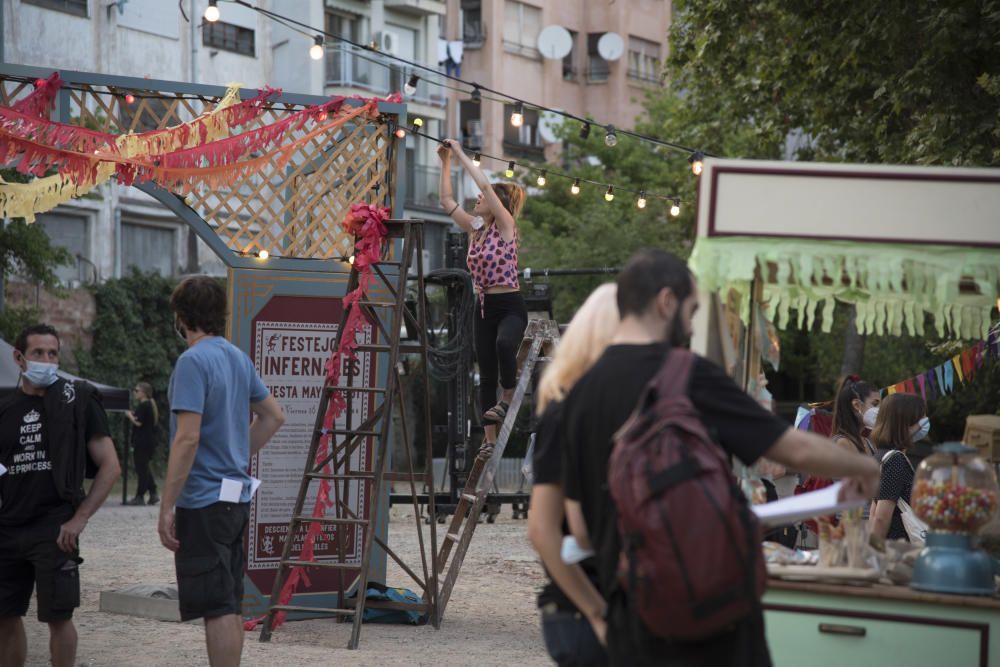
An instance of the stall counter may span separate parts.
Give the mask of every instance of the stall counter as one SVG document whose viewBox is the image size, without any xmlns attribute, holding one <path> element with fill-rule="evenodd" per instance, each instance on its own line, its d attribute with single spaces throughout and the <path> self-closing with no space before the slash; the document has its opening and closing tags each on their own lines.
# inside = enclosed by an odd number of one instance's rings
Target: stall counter
<svg viewBox="0 0 1000 667">
<path fill-rule="evenodd" d="M 1000 666 L 1000 597 L 991 598 L 922 593 L 906 587 L 882 585 L 860 586 L 783 581 L 771 578 L 764 599 L 767 638 L 775 667 L 865 665 L 884 667 L 975 667 Z"/>
</svg>

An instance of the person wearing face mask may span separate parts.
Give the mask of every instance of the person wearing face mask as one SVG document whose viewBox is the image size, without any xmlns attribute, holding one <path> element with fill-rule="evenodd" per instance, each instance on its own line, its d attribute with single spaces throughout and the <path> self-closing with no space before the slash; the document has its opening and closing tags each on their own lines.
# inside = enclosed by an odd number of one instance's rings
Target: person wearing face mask
<svg viewBox="0 0 1000 667">
<path fill-rule="evenodd" d="M 80 603 L 80 537 L 92 515 L 100 508 L 121 471 L 99 395 L 86 382 L 62 380 L 57 374 L 60 344 L 55 328 L 41 324 L 25 328 L 15 340 L 14 358 L 22 373 L 17 391 L 0 402 L 0 665 L 25 665 L 27 644 L 22 618 L 27 612 L 33 588 L 37 593 L 37 619 L 49 626 L 52 665 L 76 665 L 77 634 L 71 616 Z M 95 477 L 88 493 L 84 493 L 84 477 Z"/>
<path fill-rule="evenodd" d="M 918 395 L 910 393 L 896 393 L 886 397 L 879 407 L 878 416 L 871 436 L 881 458 L 881 479 L 870 518 L 871 533 L 885 539 L 908 539 L 900 510 L 897 505 L 899 499 L 909 503 L 914 479 L 914 464 L 909 455 L 912 445 L 924 439 L 929 432 L 930 424 L 923 399 Z"/>
<path fill-rule="evenodd" d="M 880 400 L 879 392 L 856 375 L 850 375 L 843 380 L 835 400 L 832 418 L 831 439 L 846 449 L 875 457 L 876 449 L 865 433 L 874 426 L 878 412 Z"/>
</svg>

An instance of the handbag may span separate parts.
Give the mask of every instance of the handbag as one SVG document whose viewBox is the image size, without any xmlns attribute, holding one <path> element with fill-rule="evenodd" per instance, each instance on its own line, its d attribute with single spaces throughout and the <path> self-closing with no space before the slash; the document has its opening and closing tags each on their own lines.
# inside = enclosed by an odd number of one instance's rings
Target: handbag
<svg viewBox="0 0 1000 667">
<path fill-rule="evenodd" d="M 924 546 L 926 539 L 926 534 L 928 530 L 928 525 L 916 516 L 911 506 L 903 498 L 898 498 L 896 503 L 901 515 L 904 528 L 911 543 L 918 546 Z M 913 472 L 913 466 L 900 450 L 892 450 L 885 455 L 882 459 L 882 465 L 894 454 L 898 453 L 904 456 L 905 459 Z"/>
</svg>

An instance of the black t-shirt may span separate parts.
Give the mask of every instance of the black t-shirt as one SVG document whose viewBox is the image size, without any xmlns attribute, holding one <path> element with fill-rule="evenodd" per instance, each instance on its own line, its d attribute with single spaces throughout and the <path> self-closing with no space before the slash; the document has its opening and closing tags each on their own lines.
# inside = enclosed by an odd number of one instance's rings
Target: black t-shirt
<svg viewBox="0 0 1000 667">
<path fill-rule="evenodd" d="M 914 469 L 912 464 L 905 453 L 899 453 L 882 460 L 880 484 L 875 500 L 889 500 L 895 502 L 901 499 L 909 503 L 914 479 Z M 893 511 L 892 517 L 886 539 L 909 539 L 904 526 L 900 509 L 897 504 Z M 879 450 L 880 458 L 889 455 L 892 450 Z"/>
<path fill-rule="evenodd" d="M 559 434 L 561 426 L 561 402 L 553 402 L 547 406 L 538 423 L 532 465 L 534 484 L 562 484 L 562 472 L 563 458 Z M 549 580 L 538 595 L 538 607 L 554 602 L 558 610 L 574 612 L 578 610 L 569 598 L 552 580 L 550 575 Z M 597 572 L 595 559 L 589 558 L 580 563 L 584 572 L 596 587 L 597 583 Z M 562 527 L 562 535 L 570 534 L 565 520 Z"/>
<path fill-rule="evenodd" d="M 72 516 L 73 508 L 71 504 L 59 497 L 52 474 L 52 456 L 48 439 L 43 397 L 27 395 L 18 390 L 13 401 L 0 417 L 0 462 L 8 471 L 0 477 L 0 525 L 17 526 L 40 521 L 64 521 Z M 91 399 L 87 405 L 85 430 L 87 442 L 96 435 L 106 435 L 110 432 L 105 414 L 95 399 Z"/>
<path fill-rule="evenodd" d="M 620 544 L 616 511 L 607 487 L 607 467 L 613 444 L 612 437 L 633 411 L 644 388 L 660 368 L 670 348 L 666 343 L 643 345 L 618 345 L 609 347 L 591 369 L 576 383 L 563 404 L 562 440 L 565 459 L 564 494 L 580 503 L 591 540 L 598 552 L 599 589 L 609 602 L 609 652 L 613 663 L 628 664 L 670 664 L 675 657 L 684 664 L 714 664 L 718 655 L 729 655 L 728 664 L 770 664 L 763 638 L 763 623 L 750 618 L 733 632 L 704 643 L 704 661 L 698 645 L 672 643 L 651 635 L 634 615 L 625 612 L 626 601 L 616 585 Z M 738 386 L 717 365 L 697 356 L 691 370 L 688 393 L 715 443 L 750 466 L 791 427 L 764 409 Z"/>
<path fill-rule="evenodd" d="M 140 422 L 140 426 L 134 427 L 132 440 L 134 448 L 152 450 L 156 443 L 155 436 L 156 425 L 151 401 L 143 401 L 135 408 L 134 415 L 136 420 Z"/>
</svg>

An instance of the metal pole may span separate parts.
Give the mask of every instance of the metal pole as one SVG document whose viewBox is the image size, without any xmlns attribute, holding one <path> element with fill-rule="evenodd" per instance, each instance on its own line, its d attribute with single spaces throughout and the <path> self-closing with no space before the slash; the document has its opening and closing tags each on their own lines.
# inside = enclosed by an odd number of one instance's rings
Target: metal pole
<svg viewBox="0 0 1000 667">
<path fill-rule="evenodd" d="M 533 269 L 529 267 L 519 272 L 519 276 L 529 281 L 535 277 L 586 275 L 616 274 L 622 271 L 620 267 L 571 268 L 559 269 Z"/>
<path fill-rule="evenodd" d="M 122 460 L 122 505 L 127 504 L 128 470 L 130 436 L 130 422 L 126 415 L 126 420 L 122 426 L 122 449 L 123 453 Z"/>
</svg>

